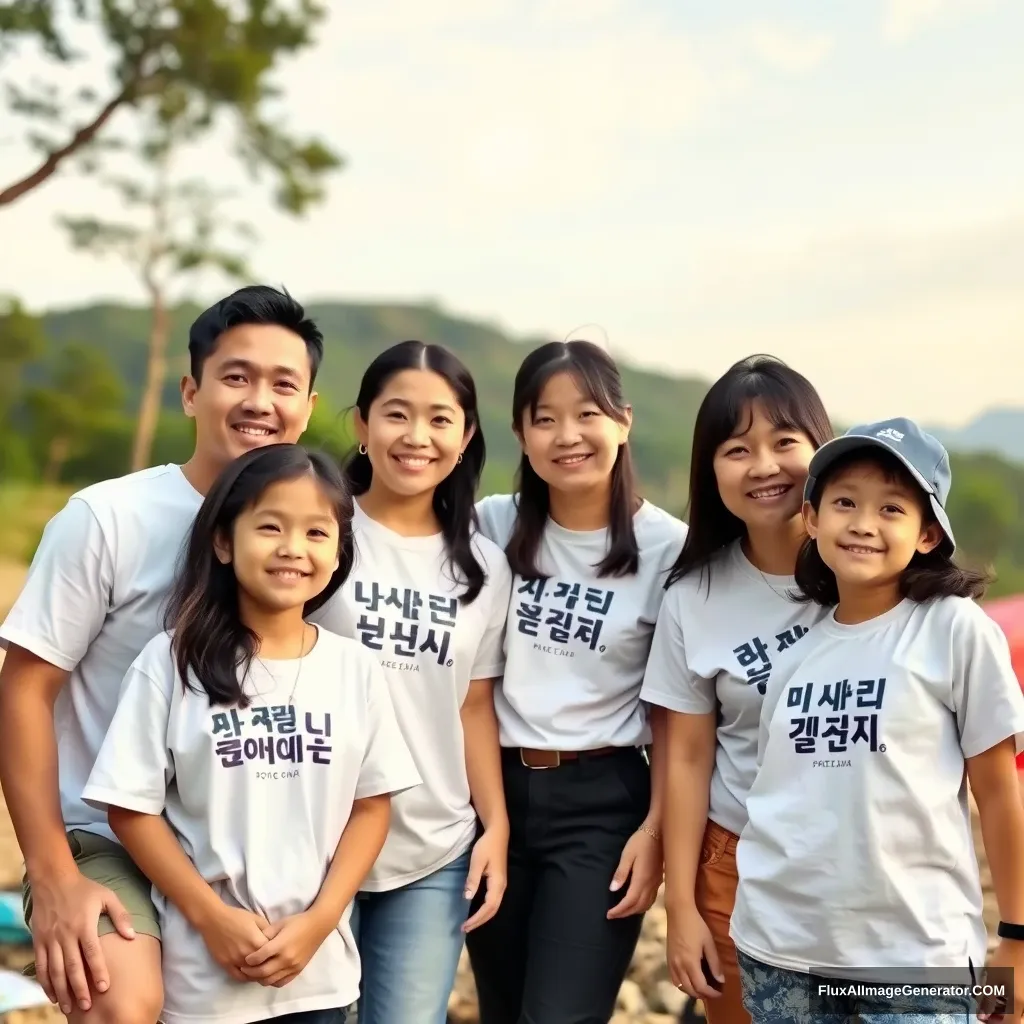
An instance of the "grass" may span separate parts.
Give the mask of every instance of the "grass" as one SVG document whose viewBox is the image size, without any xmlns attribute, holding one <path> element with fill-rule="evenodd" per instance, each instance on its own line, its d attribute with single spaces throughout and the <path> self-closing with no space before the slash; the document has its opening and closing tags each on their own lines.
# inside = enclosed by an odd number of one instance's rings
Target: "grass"
<svg viewBox="0 0 1024 1024">
<path fill-rule="evenodd" d="M 73 489 L 68 487 L 49 487 L 37 485 L 16 483 L 0 485 L 0 554 L 0 561 L 25 565 L 29 561 L 47 521 L 63 506 Z"/>
</svg>

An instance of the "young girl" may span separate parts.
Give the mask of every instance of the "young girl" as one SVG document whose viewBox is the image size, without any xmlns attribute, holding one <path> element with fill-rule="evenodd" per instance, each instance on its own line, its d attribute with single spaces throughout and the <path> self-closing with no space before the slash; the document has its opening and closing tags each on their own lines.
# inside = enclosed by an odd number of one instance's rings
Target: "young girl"
<svg viewBox="0 0 1024 1024">
<path fill-rule="evenodd" d="M 148 643 L 125 677 L 117 710 L 85 790 L 84 800 L 106 808 L 111 829 L 153 885 L 163 940 L 164 1024 L 242 1024 L 270 1019 L 307 1024 L 343 1024 L 344 1009 L 357 995 L 360 966 L 346 911 L 385 841 L 391 796 L 420 780 L 398 729 L 384 679 L 374 659 L 357 644 L 306 623 L 304 616 L 334 592 L 351 564 L 351 501 L 339 472 L 327 459 L 289 444 L 252 450 L 231 464 L 212 487 L 199 511 L 168 609 L 168 630 Z"/>
<path fill-rule="evenodd" d="M 793 600 L 795 562 L 805 534 L 801 513 L 803 487 L 812 454 L 833 435 L 829 419 L 815 388 L 801 375 L 771 356 L 753 356 L 734 365 L 712 386 L 697 413 L 690 466 L 689 529 L 683 551 L 673 567 L 655 631 L 641 698 L 668 711 L 666 764 L 670 811 L 665 817 L 665 864 L 669 970 L 673 982 L 692 997 L 702 999 L 711 1024 L 741 1024 L 747 1020 L 729 927 L 737 883 L 735 849 L 746 820 L 745 800 L 755 774 L 759 715 L 765 689 L 774 667 L 823 613 Z"/>
<path fill-rule="evenodd" d="M 856 428 L 821 448 L 810 464 L 804 513 L 809 538 L 801 553 L 795 578 L 805 596 L 829 612 L 801 642 L 800 656 L 772 678 L 762 711 L 758 774 L 746 801 L 749 821 L 738 846 L 739 884 L 731 932 L 737 948 L 746 1006 L 755 1021 L 812 1021 L 827 1013 L 873 1021 L 961 1022 L 970 1008 L 970 997 L 926 986 L 969 984 L 985 963 L 986 935 L 965 780 L 975 795 L 1001 919 L 992 967 L 1024 969 L 1024 814 L 1015 779 L 1014 755 L 1024 744 L 1024 699 L 1012 671 L 1006 638 L 976 603 L 986 579 L 953 564 L 954 540 L 945 508 L 950 485 L 949 459 L 941 444 L 904 418 Z M 1006 1017 L 1020 1020 L 1024 996 L 1018 984 Z M 879 989 L 846 988 L 850 982 L 882 983 Z M 916 994 L 885 986 L 917 984 Z"/>
<path fill-rule="evenodd" d="M 364 883 L 357 902 L 355 929 L 364 968 L 358 1010 L 360 1024 L 443 1024 L 466 932 L 491 917 L 500 902 L 505 882 L 508 827 L 502 788 L 492 682 L 504 671 L 503 637 L 511 580 L 504 553 L 475 529 L 474 498 L 485 456 L 474 383 L 467 369 L 444 348 L 409 340 L 384 351 L 365 371 L 354 412 L 360 445 L 345 470 L 357 500 L 354 513 L 355 565 L 346 583 L 316 617 L 329 628 L 360 640 L 384 669 L 402 731 L 424 784 L 393 801 L 391 828 L 382 853 Z M 486 902 L 468 921 L 471 899 L 486 878 Z"/>
<path fill-rule="evenodd" d="M 679 552 L 686 528 L 680 521 L 637 496 L 628 442 L 632 409 L 624 402 L 618 369 L 608 355 L 592 343 L 573 341 L 543 345 L 526 357 L 515 379 L 512 426 L 522 447 L 518 494 L 487 497 L 478 506 L 484 531 L 505 548 L 515 577 L 507 634 L 505 675 L 496 693 L 510 831 L 508 887 L 497 917 L 468 937 L 467 946 L 478 988 L 482 1024 L 607 1022 L 639 936 L 643 914 L 654 901 L 662 876 L 661 797 L 642 749 L 653 737 L 639 691 L 667 571 Z M 652 756 L 661 757 L 656 735 Z"/>
</svg>

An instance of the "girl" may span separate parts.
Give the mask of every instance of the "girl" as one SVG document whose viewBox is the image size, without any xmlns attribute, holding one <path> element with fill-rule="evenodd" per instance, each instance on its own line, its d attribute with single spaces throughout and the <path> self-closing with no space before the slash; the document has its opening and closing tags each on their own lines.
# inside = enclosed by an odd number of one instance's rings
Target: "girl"
<svg viewBox="0 0 1024 1024">
<path fill-rule="evenodd" d="M 394 800 L 390 834 L 358 897 L 355 928 L 364 968 L 358 1009 L 360 1024 L 443 1024 L 466 932 L 491 917 L 503 895 L 508 834 L 492 688 L 503 669 L 503 635 L 512 577 L 500 548 L 475 532 L 474 499 L 485 456 L 474 383 L 467 369 L 444 348 L 409 340 L 384 351 L 367 369 L 359 389 L 354 418 L 360 444 L 345 468 L 348 481 L 357 498 L 354 515 L 355 564 L 350 577 L 317 618 L 329 628 L 359 639 L 383 667 L 403 732 L 424 785 Z M 487 881 L 485 904 L 468 920 L 470 901 L 484 877 Z M 477 816 L 484 830 L 477 839 Z"/>
<path fill-rule="evenodd" d="M 795 579 L 804 595 L 828 613 L 800 643 L 800 656 L 772 678 L 762 711 L 758 774 L 747 799 L 749 821 L 738 847 L 739 885 L 732 925 L 747 1008 L 755 1021 L 810 1021 L 828 1013 L 872 1021 L 952 1023 L 971 1011 L 969 997 L 928 991 L 927 984 L 969 985 L 987 953 L 981 890 L 971 831 L 965 774 L 975 795 L 1000 914 L 1000 942 L 990 966 L 1024 969 L 1024 813 L 1015 780 L 1014 756 L 1024 745 L 1024 698 L 1012 672 L 1007 642 L 997 626 L 972 599 L 982 595 L 986 579 L 953 564 L 954 540 L 945 508 L 950 485 L 949 459 L 941 444 L 908 419 L 896 419 L 858 428 L 823 447 L 811 461 L 803 513 L 810 538 L 801 551 Z M 848 981 L 918 984 L 918 994 L 845 990 Z M 1018 986 L 1006 1016 L 1020 1020 L 1024 994 Z"/>
<path fill-rule="evenodd" d="M 83 795 L 93 806 L 106 808 L 111 829 L 152 884 L 163 940 L 164 1023 L 285 1021 L 306 1024 L 344 1024 L 344 1009 L 356 997 L 360 967 L 346 911 L 385 840 L 390 796 L 420 782 L 395 720 L 385 681 L 374 659 L 358 645 L 307 623 L 304 618 L 337 588 L 351 564 L 351 501 L 339 472 L 326 458 L 292 445 L 273 445 L 248 452 L 224 470 L 200 508 L 168 609 L 167 630 L 148 643 L 125 677 L 119 705 Z"/>
<path fill-rule="evenodd" d="M 508 889 L 497 917 L 468 937 L 467 945 L 479 992 L 481 1023 L 602 1024 L 609 1019 L 640 932 L 643 915 L 655 898 L 662 877 L 661 793 L 641 748 L 653 738 L 639 691 L 667 571 L 680 549 L 687 528 L 678 520 L 637 496 L 628 439 L 633 414 L 623 398 L 619 371 L 605 351 L 586 341 L 545 344 L 528 355 L 515 378 L 512 427 L 522 448 L 518 494 L 487 497 L 478 505 L 484 532 L 505 547 L 515 578 L 507 635 L 505 675 L 496 695 L 510 827 Z M 655 737 L 654 758 L 662 753 Z"/>
<path fill-rule="evenodd" d="M 762 699 L 773 668 L 822 613 L 792 601 L 796 556 L 805 535 L 801 514 L 803 487 L 812 453 L 832 436 L 831 424 L 817 392 L 805 378 L 775 358 L 754 355 L 734 365 L 708 390 L 696 418 L 690 466 L 689 530 L 681 555 L 671 570 L 640 697 L 668 710 L 666 770 L 672 808 L 665 821 L 665 865 L 668 924 L 667 956 L 672 981 L 693 998 L 703 999 L 707 1019 L 714 1024 L 740 1024 L 750 1020 L 745 1011 L 729 926 L 737 885 L 735 849 L 746 819 L 744 804 L 756 771 L 757 730 Z"/>
</svg>

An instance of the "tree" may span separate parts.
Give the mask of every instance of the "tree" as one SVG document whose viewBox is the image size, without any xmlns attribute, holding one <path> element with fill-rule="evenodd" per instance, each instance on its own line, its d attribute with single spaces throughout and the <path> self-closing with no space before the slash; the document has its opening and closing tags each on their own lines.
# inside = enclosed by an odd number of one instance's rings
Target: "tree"
<svg viewBox="0 0 1024 1024">
<path fill-rule="evenodd" d="M 1017 503 L 1014 494 L 1006 488 L 998 477 L 983 469 L 968 469 L 961 473 L 950 493 L 947 510 L 958 545 L 973 559 L 984 564 L 992 564 L 1003 550 L 1009 540 L 1014 526 L 1018 519 Z"/>
<path fill-rule="evenodd" d="M 116 370 L 103 353 L 88 345 L 70 344 L 59 352 L 51 363 L 49 386 L 32 388 L 25 397 L 34 439 L 43 457 L 42 479 L 46 483 L 56 483 L 67 460 L 76 454 L 88 448 L 94 437 L 123 416 L 124 385 Z"/>
<path fill-rule="evenodd" d="M 43 354 L 47 346 L 47 339 L 41 320 L 27 311 L 15 298 L 0 299 L 0 481 L 33 476 L 34 468 L 29 449 L 23 436 L 16 428 L 13 412 L 18 399 L 23 369 Z"/>
<path fill-rule="evenodd" d="M 217 214 L 219 202 L 228 196 L 213 189 L 202 179 L 177 180 L 173 169 L 176 152 L 199 134 L 204 126 L 192 117 L 185 94 L 172 90 L 162 98 L 139 144 L 131 149 L 137 165 L 137 174 L 104 177 L 104 183 L 117 192 L 123 209 L 137 213 L 133 219 L 113 222 L 90 217 L 62 217 L 74 246 L 100 256 L 117 255 L 136 273 L 149 299 L 151 314 L 146 378 L 141 396 L 131 456 L 132 472 L 147 467 L 158 422 L 166 370 L 166 349 L 171 326 L 169 289 L 178 277 L 212 266 L 232 278 L 243 279 L 249 274 L 244 254 L 218 245 L 218 237 L 231 231 L 241 240 L 252 240 L 253 232 L 246 223 L 234 223 Z"/>
<path fill-rule="evenodd" d="M 320 141 L 295 139 L 284 127 L 271 121 L 268 109 L 278 93 L 268 79 L 280 60 L 308 48 L 328 6 L 323 0 L 297 0 L 289 4 L 272 0 L 0 0 L 0 57 L 37 42 L 51 65 L 49 81 L 28 84 L 18 79 L 4 82 L 8 109 L 30 121 L 29 141 L 39 154 L 39 163 L 16 181 L 0 188 L 0 206 L 15 202 L 51 178 L 71 160 L 81 158 L 81 170 L 94 171 L 107 149 L 118 144 L 108 136 L 113 115 L 125 110 L 143 113 L 173 89 L 185 97 L 189 107 L 209 130 L 220 113 L 230 114 L 236 127 L 236 152 L 254 178 L 267 169 L 277 176 L 276 200 L 283 209 L 298 214 L 323 195 L 323 175 L 341 166 L 341 159 Z M 109 82 L 101 95 L 89 88 L 70 93 L 53 81 L 82 61 L 98 65 L 101 55 L 76 51 L 68 40 L 83 29 L 97 30 L 109 58 Z M 84 105 L 86 113 L 72 126 L 73 112 Z"/>
</svg>

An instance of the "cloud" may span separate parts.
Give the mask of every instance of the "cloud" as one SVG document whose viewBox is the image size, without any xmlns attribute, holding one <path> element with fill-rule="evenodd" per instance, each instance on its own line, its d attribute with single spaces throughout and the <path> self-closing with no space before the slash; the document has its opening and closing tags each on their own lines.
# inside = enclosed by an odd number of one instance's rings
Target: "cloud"
<svg viewBox="0 0 1024 1024">
<path fill-rule="evenodd" d="M 816 70 L 826 59 L 833 50 L 835 39 L 829 33 L 815 32 L 769 24 L 753 26 L 748 35 L 748 45 L 757 58 L 771 68 L 792 75 L 803 75 Z"/>
<path fill-rule="evenodd" d="M 902 44 L 938 23 L 948 22 L 980 13 L 998 6 L 1002 0 L 886 0 L 883 13 L 882 34 L 885 41 L 891 44 Z"/>
</svg>

